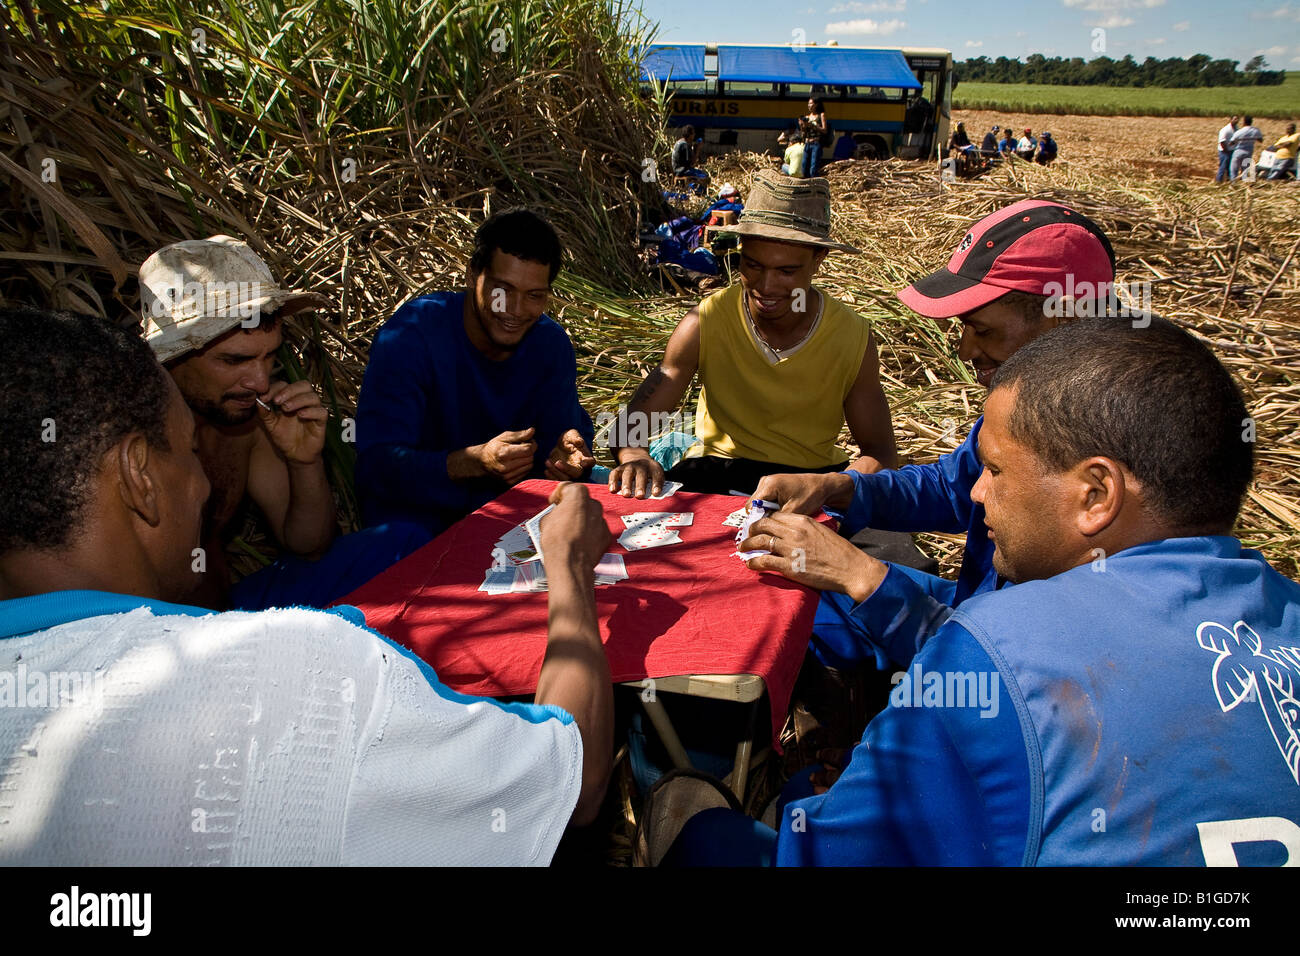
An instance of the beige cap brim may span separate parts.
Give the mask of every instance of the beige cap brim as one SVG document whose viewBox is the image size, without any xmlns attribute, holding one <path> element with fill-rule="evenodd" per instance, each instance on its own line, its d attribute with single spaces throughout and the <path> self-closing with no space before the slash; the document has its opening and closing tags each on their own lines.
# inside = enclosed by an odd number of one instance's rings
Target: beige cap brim
<svg viewBox="0 0 1300 956">
<path fill-rule="evenodd" d="M 193 351 L 199 350 L 218 338 L 241 326 L 246 319 L 239 314 L 240 310 L 276 312 L 282 317 L 309 309 L 327 306 L 329 299 L 319 293 L 278 291 L 231 306 L 237 314 L 200 317 L 182 317 L 182 324 L 169 323 L 145 337 L 160 363 L 165 363 Z"/>
</svg>

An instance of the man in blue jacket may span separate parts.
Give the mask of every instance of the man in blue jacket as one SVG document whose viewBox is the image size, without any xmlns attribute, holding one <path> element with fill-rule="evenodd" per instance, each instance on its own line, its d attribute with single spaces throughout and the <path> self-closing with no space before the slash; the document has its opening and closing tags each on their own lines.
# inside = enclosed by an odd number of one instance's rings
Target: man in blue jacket
<svg viewBox="0 0 1300 956">
<path fill-rule="evenodd" d="M 544 477 L 564 480 L 585 477 L 594 463 L 590 450 L 595 435 L 590 419 L 577 400 L 575 354 L 566 332 L 545 313 L 552 284 L 562 265 L 563 249 L 552 226 L 531 210 L 516 208 L 493 215 L 477 231 L 465 292 L 429 294 L 406 303 L 379 331 L 372 346 L 358 402 L 356 482 L 366 525 L 413 521 L 435 534 L 527 477 Z"/>
<path fill-rule="evenodd" d="M 1300 861 L 1300 588 L 1230 534 L 1252 474 L 1254 432 L 1236 384 L 1208 348 L 1170 322 L 1157 319 L 1142 328 L 1120 317 L 1065 324 L 1022 348 L 996 373 L 977 445 L 983 468 L 971 496 L 985 511 L 996 575 L 1016 585 L 966 600 L 922 645 L 884 648 L 900 667 L 888 707 L 872 721 L 846 767 L 792 778 L 775 832 L 725 811 L 693 817 L 669 857 L 674 863 L 718 859 L 720 831 L 730 837 L 726 850 L 781 864 L 1276 865 Z M 780 514 L 756 524 L 754 535 L 777 551 L 749 563 L 796 577 L 789 547 L 810 517 Z M 835 555 L 808 552 L 808 575 L 831 578 Z M 880 584 L 870 577 L 842 583 L 860 600 Z"/>
<path fill-rule="evenodd" d="M 856 603 L 835 589 L 824 592 L 814 627 L 813 649 L 827 665 L 849 668 L 874 657 L 878 668 L 886 670 L 887 662 L 871 649 L 890 642 L 899 628 L 934 628 L 960 602 L 993 586 L 992 551 L 982 510 L 969 496 L 981 470 L 976 448 L 982 417 L 959 448 L 934 463 L 862 474 L 768 476 L 758 485 L 754 496 L 781 504 L 783 511 L 814 515 L 826 507 L 844 514 L 841 530 L 850 537 L 864 528 L 905 532 L 966 532 L 966 546 L 957 582 L 898 566 L 873 602 Z M 959 358 L 972 364 L 978 382 L 987 387 L 998 367 L 1020 347 L 1076 314 L 1090 315 L 1103 311 L 1114 276 L 1114 252 L 1098 225 L 1066 206 L 1041 200 L 1025 200 L 998 211 L 972 225 L 945 267 L 897 293 L 908 308 L 931 318 L 958 317 L 962 324 Z M 882 562 L 856 549 L 844 557 L 849 569 L 884 571 Z M 911 609 L 903 619 L 891 612 L 895 598 Z"/>
</svg>

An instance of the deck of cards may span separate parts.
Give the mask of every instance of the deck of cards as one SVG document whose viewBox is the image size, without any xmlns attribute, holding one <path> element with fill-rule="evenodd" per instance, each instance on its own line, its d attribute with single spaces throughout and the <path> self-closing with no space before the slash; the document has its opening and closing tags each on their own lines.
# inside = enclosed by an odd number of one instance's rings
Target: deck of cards
<svg viewBox="0 0 1300 956">
<path fill-rule="evenodd" d="M 495 543 L 492 552 L 492 559 L 479 590 L 494 595 L 513 593 L 534 593 L 548 590 L 541 545 L 540 522 L 555 506 L 550 505 L 526 521 L 513 527 Z M 606 553 L 595 569 L 595 584 L 600 585 L 613 584 L 628 577 L 623 559 L 619 554 Z"/>
<path fill-rule="evenodd" d="M 736 534 L 736 539 L 737 550 L 732 554 L 746 561 L 752 558 L 772 553 L 767 550 L 759 550 L 743 551 L 739 550 L 740 543 L 749 537 L 752 525 L 769 514 L 779 510 L 779 506 L 775 503 L 758 499 L 752 499 L 744 512 L 744 516 Z M 729 522 L 731 518 L 741 512 L 734 512 L 724 524 Z"/>
</svg>

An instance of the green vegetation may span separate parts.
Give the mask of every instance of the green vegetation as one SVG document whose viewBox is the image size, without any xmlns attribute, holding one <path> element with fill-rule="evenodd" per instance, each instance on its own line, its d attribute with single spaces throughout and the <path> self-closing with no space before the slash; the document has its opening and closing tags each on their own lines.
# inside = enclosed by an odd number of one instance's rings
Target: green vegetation
<svg viewBox="0 0 1300 956">
<path fill-rule="evenodd" d="M 1247 113 L 1257 117 L 1280 119 L 1293 118 L 1300 114 L 1300 72 L 1287 72 L 1285 83 L 1276 86 L 1244 87 L 1239 86 L 1186 88 L 1039 85 L 1027 83 L 960 82 L 954 94 L 954 108 L 966 110 L 1005 110 L 1009 112 L 1099 115 L 1210 116 Z"/>
<path fill-rule="evenodd" d="M 0 303 L 22 302 L 101 315 L 128 326 L 140 325 L 135 268 L 167 243 L 221 233 L 246 239 L 284 285 L 317 290 L 333 307 L 289 319 L 280 360 L 287 377 L 311 379 L 333 410 L 326 459 L 345 514 L 353 512 L 351 447 L 343 438 L 342 422 L 353 413 L 372 334 L 403 302 L 418 294 L 461 286 L 473 231 L 489 212 L 523 202 L 545 210 L 570 250 L 557 305 L 570 318 L 581 360 L 606 348 L 595 330 L 641 282 L 635 240 L 643 214 L 660 200 L 645 157 L 668 158 L 659 104 L 639 96 L 637 48 L 650 38 L 625 0 L 103 0 L 94 4 L 50 0 L 0 0 L 0 189 L 10 198 L 0 224 Z M 623 390 L 630 378 L 617 373 L 608 390 Z"/>
<path fill-rule="evenodd" d="M 974 82 L 1053 84 L 1070 86 L 1093 85 L 1128 87 L 1163 87 L 1182 88 L 1280 85 L 1285 79 L 1285 71 L 1265 69 L 1266 63 L 1262 55 L 1253 58 L 1240 70 L 1236 69 L 1238 61 L 1226 59 L 1213 60 L 1206 54 L 1162 59 L 1147 57 L 1141 64 L 1130 54 L 1118 60 L 1102 55 L 1086 61 L 1082 57 L 1049 59 L 1040 54 L 1032 54 L 1024 62 L 1002 56 L 992 60 L 984 55 L 956 63 L 957 75 Z"/>
</svg>

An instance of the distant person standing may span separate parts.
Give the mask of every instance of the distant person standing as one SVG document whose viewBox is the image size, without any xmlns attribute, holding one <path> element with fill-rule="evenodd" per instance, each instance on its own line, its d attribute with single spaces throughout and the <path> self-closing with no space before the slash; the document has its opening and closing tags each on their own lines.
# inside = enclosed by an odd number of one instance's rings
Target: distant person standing
<svg viewBox="0 0 1300 956">
<path fill-rule="evenodd" d="M 811 97 L 808 101 L 808 113 L 803 117 L 804 137 L 804 153 L 802 177 L 816 176 L 819 163 L 824 139 L 831 129 L 825 114 L 823 99 Z M 799 175 L 797 172 L 790 175 Z"/>
<path fill-rule="evenodd" d="M 1224 182 L 1229 178 L 1229 170 L 1232 154 L 1231 140 L 1237 129 L 1239 117 L 1235 116 L 1230 117 L 1227 124 L 1221 128 L 1218 134 L 1218 168 L 1215 179 L 1215 183 Z"/>
<path fill-rule="evenodd" d="M 1036 160 L 1039 164 L 1046 166 L 1051 164 L 1057 156 L 1058 150 L 1058 145 L 1050 132 L 1044 131 L 1038 145 L 1038 152 Z"/>
<path fill-rule="evenodd" d="M 1296 133 L 1296 123 L 1290 123 L 1286 128 L 1286 135 L 1282 137 L 1271 147 L 1275 153 L 1274 164 L 1268 177 L 1269 181 L 1296 178 L 1297 158 L 1297 151 L 1300 146 L 1300 134 Z"/>
<path fill-rule="evenodd" d="M 1016 146 L 1016 155 L 1027 161 L 1033 161 L 1038 147 L 1038 142 L 1033 136 L 1031 128 L 1025 128 L 1023 132 L 1024 134 L 1019 140 Z"/>
<path fill-rule="evenodd" d="M 1248 115 L 1243 117 L 1243 125 L 1233 135 L 1230 142 L 1233 151 L 1230 166 L 1230 179 L 1235 180 L 1242 176 L 1247 163 L 1252 160 L 1256 144 L 1263 141 L 1263 132 L 1253 125 L 1253 117 Z"/>
</svg>

